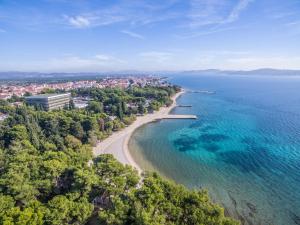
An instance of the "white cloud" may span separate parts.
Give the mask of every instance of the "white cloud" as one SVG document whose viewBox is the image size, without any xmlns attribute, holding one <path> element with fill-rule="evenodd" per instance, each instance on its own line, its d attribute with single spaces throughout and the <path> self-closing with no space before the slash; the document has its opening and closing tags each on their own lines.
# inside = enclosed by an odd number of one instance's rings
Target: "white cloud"
<svg viewBox="0 0 300 225">
<path fill-rule="evenodd" d="M 123 30 L 120 32 L 130 36 L 131 37 L 139 39 L 145 39 L 144 36 L 141 35 L 137 33 L 131 31 L 125 30 Z"/>
<path fill-rule="evenodd" d="M 276 56 L 263 56 L 259 57 L 249 56 L 250 57 L 245 57 L 233 58 L 225 60 L 226 67 L 230 69 L 234 69 L 238 68 L 245 69 L 269 68 L 282 69 L 299 69 L 300 61 L 300 57 Z"/>
<path fill-rule="evenodd" d="M 70 25 L 71 25 L 78 28 L 82 28 L 89 27 L 91 24 L 90 20 L 86 17 L 83 16 L 79 16 L 69 17 L 67 15 L 67 19 Z"/>
<path fill-rule="evenodd" d="M 39 64 L 44 66 L 46 69 L 49 68 L 49 70 L 56 71 L 93 71 L 110 70 L 114 70 L 115 68 L 122 67 L 126 62 L 123 60 L 114 57 L 110 55 L 101 54 L 97 54 L 97 55 L 90 57 L 67 56 L 66 57 L 58 58 L 54 58 Z"/>
<path fill-rule="evenodd" d="M 144 52 L 139 54 L 140 58 L 141 56 L 143 60 L 152 62 L 161 64 L 172 60 L 173 54 L 169 52 L 149 51 L 151 52 Z"/>
<path fill-rule="evenodd" d="M 271 12 L 270 18 L 277 19 L 281 19 L 288 18 L 298 13 L 294 12 Z M 270 14 L 270 12 L 266 12 L 269 14 Z"/>
<path fill-rule="evenodd" d="M 239 17 L 241 12 L 247 8 L 250 3 L 254 1 L 255 0 L 240 0 L 238 3 L 233 9 L 226 20 L 223 22 L 228 23 L 230 23 L 236 21 Z"/>
<path fill-rule="evenodd" d="M 165 63 L 163 63 L 164 69 L 171 70 L 171 69 L 178 70 L 188 70 L 211 69 L 236 70 L 250 70 L 262 68 L 289 69 L 300 69 L 300 57 L 296 55 L 286 55 L 282 56 L 278 55 L 273 55 L 269 56 L 258 52 L 252 52 L 240 50 L 233 51 L 231 50 L 213 50 L 211 51 L 202 51 L 186 54 L 187 53 L 173 54 L 172 57 Z M 157 68 L 158 63 L 151 68 Z"/>
<path fill-rule="evenodd" d="M 126 18 L 122 15 L 120 15 L 116 9 L 107 10 L 103 9 L 104 10 L 92 11 L 88 12 L 75 16 L 70 16 L 64 15 L 64 19 L 66 20 L 67 24 L 73 27 L 78 28 L 84 28 L 101 26 L 105 26 L 113 24 L 124 21 L 126 21 Z"/>
<path fill-rule="evenodd" d="M 122 22 L 126 22 L 130 27 L 134 26 L 149 25 L 154 23 L 172 19 L 176 18 L 178 16 L 178 12 L 170 9 L 178 0 L 167 0 L 162 3 L 155 3 L 143 0 L 136 1 L 124 0 L 114 4 L 110 4 L 110 6 L 102 7 L 96 7 L 92 10 L 86 11 L 81 10 L 81 12 L 77 15 L 69 16 L 71 15 L 64 16 L 65 22 L 72 26 L 76 28 L 81 28 L 103 26 L 109 25 Z M 126 30 L 124 30 L 126 34 L 136 38 L 141 38 L 142 36 L 133 32 Z M 88 2 L 85 3 L 88 5 Z"/>
<path fill-rule="evenodd" d="M 211 69 L 236 70 L 249 70 L 261 68 L 292 69 L 300 69 L 300 57 L 296 55 L 273 55 L 269 56 L 256 52 L 224 50 L 207 50 L 203 51 L 193 52 L 188 53 L 179 51 L 150 51 L 128 56 L 125 61 L 111 55 L 103 54 L 99 54 L 88 57 L 83 57 L 68 55 L 47 60 L 23 61 L 17 63 L 18 67 L 16 69 L 16 63 L 11 61 L 6 61 L 4 60 L 0 62 L 0 69 L 3 71 L 7 70 L 36 71 L 46 71 L 50 72 L 54 71 L 61 72 L 92 72 L 107 71 L 130 70 L 146 70 L 150 71 L 165 70 L 188 70 Z"/>
<path fill-rule="evenodd" d="M 291 36 L 299 36 L 300 32 L 300 21 L 299 20 L 295 21 L 289 22 L 285 24 L 286 30 L 286 34 L 287 34 Z"/>
<path fill-rule="evenodd" d="M 40 59 L 27 61 L 23 60 L 17 63 L 17 68 L 15 62 L 9 61 L 3 61 L 5 60 L 0 61 L 0 70 L 5 71 L 15 70 L 26 71 L 56 72 L 87 72 L 110 71 L 119 70 L 123 68 L 127 65 L 127 62 L 123 60 L 110 55 L 98 54 L 93 56 L 87 57 L 83 57 L 71 55 L 66 55 L 54 58 L 48 59 Z"/>
<path fill-rule="evenodd" d="M 0 33 L 6 33 L 6 30 L 0 28 Z"/>
<path fill-rule="evenodd" d="M 209 55 L 215 55 L 232 56 L 240 56 L 238 57 L 242 56 L 249 55 L 253 54 L 249 51 L 241 51 L 225 50 L 212 50 L 208 51 L 201 51 L 202 54 Z"/>
<path fill-rule="evenodd" d="M 220 14 L 218 12 L 222 9 L 225 4 L 225 0 L 191 0 L 190 3 L 190 8 L 191 8 L 189 13 L 187 16 L 190 20 L 190 25 L 191 27 L 195 27 L 213 24 L 218 23 L 222 19 Z"/>
<path fill-rule="evenodd" d="M 205 36 L 218 33 L 223 32 L 234 30 L 241 29 L 245 27 L 226 27 L 224 28 L 212 28 L 205 31 L 195 31 L 188 33 L 181 35 L 183 34 L 175 35 L 175 36 L 179 38 L 185 39 L 189 38 L 193 38 L 203 36 Z"/>
<path fill-rule="evenodd" d="M 220 25 L 225 24 L 232 23 L 239 19 L 241 12 L 245 10 L 251 2 L 255 0 L 239 0 L 237 4 L 233 6 L 230 3 L 230 1 L 222 0 L 191 0 L 191 9 L 189 14 L 187 15 L 190 20 L 190 27 L 196 28 L 201 26 L 214 25 Z"/>
<path fill-rule="evenodd" d="M 288 26 L 299 26 L 300 24 L 300 19 L 299 21 L 295 21 L 287 23 L 285 24 Z"/>
<path fill-rule="evenodd" d="M 108 55 L 99 54 L 95 56 L 96 59 L 101 61 L 105 61 L 114 60 L 114 58 Z"/>
</svg>

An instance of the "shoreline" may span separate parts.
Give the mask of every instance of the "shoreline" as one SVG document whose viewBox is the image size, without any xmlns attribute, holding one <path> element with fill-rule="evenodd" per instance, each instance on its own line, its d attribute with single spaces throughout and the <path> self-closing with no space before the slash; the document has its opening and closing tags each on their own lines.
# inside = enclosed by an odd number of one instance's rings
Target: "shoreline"
<svg viewBox="0 0 300 225">
<path fill-rule="evenodd" d="M 182 90 L 173 96 L 171 98 L 173 102 L 169 107 L 162 107 L 157 111 L 150 114 L 146 114 L 142 116 L 138 116 L 134 122 L 130 125 L 122 130 L 115 132 L 110 136 L 97 144 L 93 149 L 94 156 L 97 156 L 101 154 L 111 154 L 119 161 L 123 164 L 127 164 L 133 167 L 137 170 L 140 175 L 143 171 L 139 165 L 135 161 L 131 155 L 128 147 L 129 141 L 132 135 L 136 129 L 146 124 L 159 120 L 164 119 L 177 105 L 176 101 L 178 97 L 179 97 L 186 92 Z"/>
</svg>

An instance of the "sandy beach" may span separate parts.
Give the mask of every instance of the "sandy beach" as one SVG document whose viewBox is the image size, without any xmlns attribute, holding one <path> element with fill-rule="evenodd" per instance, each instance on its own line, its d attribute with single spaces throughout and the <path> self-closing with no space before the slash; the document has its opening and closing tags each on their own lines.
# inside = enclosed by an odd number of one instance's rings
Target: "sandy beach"
<svg viewBox="0 0 300 225">
<path fill-rule="evenodd" d="M 110 136 L 104 140 L 98 143 L 96 147 L 93 148 L 93 152 L 95 156 L 102 154 L 111 154 L 119 161 L 124 164 L 130 165 L 137 169 L 140 174 L 142 170 L 137 164 L 132 157 L 129 152 L 128 145 L 129 140 L 134 131 L 139 127 L 145 124 L 158 120 L 166 118 L 169 114 L 172 109 L 176 107 L 176 99 L 184 93 L 184 89 L 176 94 L 172 97 L 173 103 L 168 107 L 162 107 L 160 110 L 153 113 L 144 115 L 142 116 L 138 116 L 136 120 L 129 126 L 120 131 L 114 133 Z"/>
</svg>

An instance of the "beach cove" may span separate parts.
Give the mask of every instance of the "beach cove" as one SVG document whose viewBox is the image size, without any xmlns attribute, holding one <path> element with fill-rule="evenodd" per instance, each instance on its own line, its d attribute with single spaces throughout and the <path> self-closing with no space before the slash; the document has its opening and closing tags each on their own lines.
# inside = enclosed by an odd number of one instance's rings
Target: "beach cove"
<svg viewBox="0 0 300 225">
<path fill-rule="evenodd" d="M 131 155 L 129 151 L 128 146 L 129 140 L 132 135 L 136 129 L 146 124 L 156 121 L 164 119 L 194 119 L 198 118 L 194 115 L 170 115 L 170 112 L 177 106 L 176 101 L 186 91 L 182 90 L 173 96 L 171 98 L 173 102 L 169 107 L 161 107 L 160 110 L 142 116 L 138 116 L 136 120 L 130 125 L 122 130 L 115 132 L 110 136 L 97 144 L 93 149 L 93 152 L 95 156 L 102 154 L 112 154 L 117 160 L 123 164 L 131 165 L 132 167 L 136 168 L 140 175 L 142 173 L 142 169 L 135 161 Z"/>
</svg>

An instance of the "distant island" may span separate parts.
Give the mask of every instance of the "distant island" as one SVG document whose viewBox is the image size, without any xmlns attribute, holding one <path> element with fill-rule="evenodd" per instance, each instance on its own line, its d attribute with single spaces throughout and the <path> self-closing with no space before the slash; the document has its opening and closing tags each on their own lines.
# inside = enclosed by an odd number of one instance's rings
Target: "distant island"
<svg viewBox="0 0 300 225">
<path fill-rule="evenodd" d="M 218 75 L 250 75 L 269 76 L 300 76 L 300 70 L 288 70 L 280 69 L 262 68 L 264 69 L 248 70 L 219 70 L 215 69 L 201 70 L 197 70 L 183 71 L 180 73 L 191 74 L 202 74 L 211 75 L 209 74 Z"/>
</svg>

